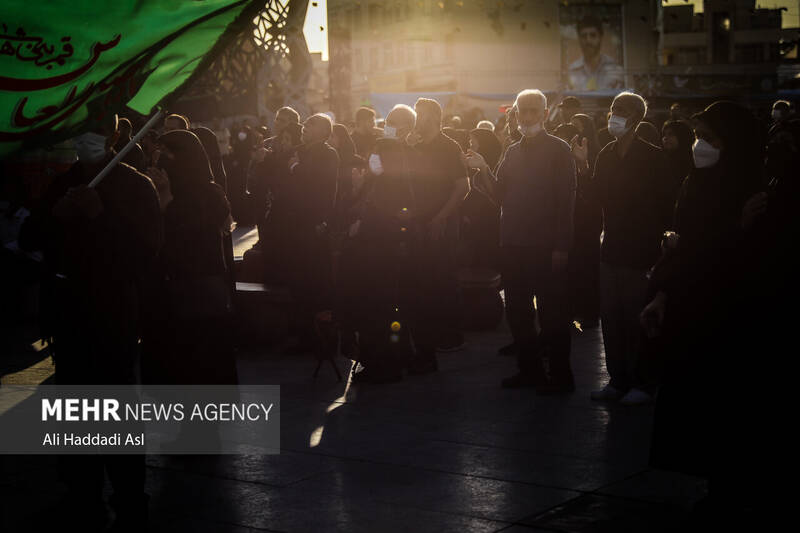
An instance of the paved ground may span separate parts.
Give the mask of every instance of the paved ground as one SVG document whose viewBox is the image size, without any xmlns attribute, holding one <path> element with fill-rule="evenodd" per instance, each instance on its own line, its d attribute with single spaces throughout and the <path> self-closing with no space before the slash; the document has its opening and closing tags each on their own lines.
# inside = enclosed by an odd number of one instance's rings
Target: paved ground
<svg viewBox="0 0 800 533">
<path fill-rule="evenodd" d="M 514 371 L 514 361 L 494 355 L 507 338 L 505 330 L 469 335 L 467 350 L 439 356 L 441 372 L 383 386 L 338 384 L 331 369 L 324 367 L 315 383 L 310 377 L 316 363 L 310 358 L 280 355 L 280 349 L 244 355 L 238 360 L 242 382 L 282 385 L 282 453 L 276 456 L 224 457 L 148 457 L 147 488 L 151 496 L 153 531 L 241 532 L 261 531 L 674 531 L 688 508 L 705 490 L 699 480 L 650 470 L 646 466 L 653 409 L 598 405 L 589 401 L 588 392 L 604 380 L 599 330 L 575 333 L 573 357 L 578 390 L 570 396 L 539 398 L 530 390 L 502 390 L 499 380 Z M 52 459 L 44 457 L 6 457 L 4 464 L 6 531 L 33 531 L 46 510 L 61 494 Z M 2 377 L 3 382 L 32 382 L 47 376 L 50 362 L 34 352 L 27 354 L 30 369 Z M 341 370 L 346 371 L 346 360 L 339 360 Z"/>
<path fill-rule="evenodd" d="M 310 357 L 286 356 L 279 347 L 239 356 L 239 372 L 243 383 L 281 384 L 281 455 L 202 457 L 150 456 L 147 460 L 147 489 L 151 496 L 151 530 L 168 532 L 341 531 L 390 532 L 394 531 L 615 532 L 676 531 L 691 504 L 703 495 L 705 488 L 700 480 L 647 469 L 652 409 L 590 403 L 589 391 L 605 382 L 600 330 L 575 331 L 572 356 L 578 391 L 563 397 L 536 397 L 532 390 L 503 390 L 498 382 L 515 371 L 515 361 L 494 354 L 509 338 L 504 326 L 496 331 L 468 334 L 466 350 L 439 356 L 440 372 L 384 386 L 338 384 L 331 368 L 324 366 L 316 382 L 310 378 L 316 362 Z M 46 457 L 3 457 L 0 485 L 5 512 L 0 518 L 0 531 L 35 531 L 64 492 L 56 480 L 54 459 Z M 53 373 L 46 354 L 14 344 L 0 359 L 1 383 L 40 383 Z M 339 359 L 340 369 L 346 374 L 348 361 Z"/>
</svg>

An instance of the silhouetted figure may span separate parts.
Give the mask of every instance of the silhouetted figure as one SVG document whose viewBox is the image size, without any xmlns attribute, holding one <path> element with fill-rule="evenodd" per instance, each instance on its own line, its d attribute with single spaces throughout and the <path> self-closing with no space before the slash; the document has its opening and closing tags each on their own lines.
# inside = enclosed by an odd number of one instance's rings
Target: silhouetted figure
<svg viewBox="0 0 800 533">
<path fill-rule="evenodd" d="M 289 260 L 293 263 L 290 275 L 290 289 L 295 302 L 295 321 L 297 329 L 298 344 L 289 350 L 295 353 L 311 352 L 315 345 L 314 320 L 315 313 L 332 308 L 332 287 L 329 244 L 329 229 L 333 221 L 339 163 L 337 152 L 327 142 L 332 132 L 332 126 L 329 116 L 317 113 L 303 123 L 302 136 L 303 144 L 297 151 L 297 155 L 288 161 L 290 173 L 287 188 L 289 225 L 284 228 L 290 243 Z"/>
<path fill-rule="evenodd" d="M 642 323 L 650 335 L 663 341 L 666 359 L 656 406 L 651 465 L 710 478 L 708 499 L 698 509 L 698 515 L 710 514 L 704 527 L 719 527 L 721 520 L 745 520 L 763 516 L 765 497 L 762 489 L 771 469 L 767 466 L 775 441 L 769 438 L 769 426 L 764 415 L 772 404 L 772 380 L 753 359 L 771 352 L 767 348 L 773 334 L 761 329 L 753 338 L 752 329 L 759 330 L 761 313 L 771 314 L 771 297 L 761 300 L 761 290 L 769 286 L 768 278 L 759 279 L 755 295 L 742 283 L 763 257 L 754 257 L 744 245 L 758 210 L 759 195 L 750 207 L 745 201 L 761 188 L 762 143 L 755 120 L 747 110 L 732 102 L 716 102 L 693 117 L 697 139 L 693 149 L 695 166 L 682 186 L 676 206 L 673 230 L 679 235 L 668 240 L 665 254 L 653 270 L 650 282 L 654 297 L 641 314 Z M 734 383 L 749 385 L 753 400 L 731 410 L 718 403 Z M 740 316 L 745 310 L 753 319 Z"/>
<path fill-rule="evenodd" d="M 645 403 L 651 400 L 651 392 L 642 390 L 644 386 L 636 372 L 641 343 L 638 314 L 646 299 L 648 269 L 658 260 L 661 236 L 670 226 L 670 215 L 674 201 L 672 185 L 666 172 L 666 163 L 662 150 L 636 136 L 636 128 L 646 114 L 646 103 L 640 96 L 632 93 L 622 93 L 613 100 L 608 125 L 616 140 L 603 148 L 597 158 L 589 193 L 590 199 L 603 207 L 604 235 L 601 249 L 600 294 L 601 315 L 606 363 L 610 381 L 603 389 L 592 392 L 593 400 L 622 400 L 627 404 Z M 581 154 L 582 166 L 588 165 L 586 158 Z"/>
<path fill-rule="evenodd" d="M 197 127 L 192 130 L 201 142 L 208 157 L 211 168 L 213 180 L 217 184 L 225 191 L 227 183 L 227 178 L 223 161 L 222 156 L 219 151 L 219 144 L 215 134 L 211 129 L 204 127 Z"/>
<path fill-rule="evenodd" d="M 689 174 L 694 167 L 692 152 L 692 147 L 694 140 L 694 133 L 690 127 L 686 122 L 678 121 L 667 121 L 662 128 L 662 143 L 668 166 L 668 172 L 677 196 L 677 192 L 680 188 L 684 180 Z"/>
<path fill-rule="evenodd" d="M 147 172 L 160 191 L 165 241 L 159 266 L 152 276 L 148 313 L 148 327 L 144 334 L 143 377 L 147 382 L 157 384 L 234 384 L 238 382 L 232 348 L 231 327 L 231 296 L 223 245 L 223 239 L 231 224 L 229 204 L 222 188 L 214 182 L 209 160 L 198 137 L 190 131 L 174 130 L 159 137 L 160 155 L 156 166 Z"/>
<path fill-rule="evenodd" d="M 375 110 L 361 106 L 356 112 L 355 117 L 355 128 L 351 135 L 353 141 L 358 155 L 365 158 L 369 156 L 376 139 L 380 136 L 380 130 L 376 127 L 375 116 Z"/>
<path fill-rule="evenodd" d="M 570 286 L 573 316 L 578 320 L 584 329 L 599 324 L 599 285 L 600 237 L 602 230 L 602 212 L 599 206 L 590 200 L 587 195 L 595 164 L 600 149 L 593 120 L 588 115 L 577 114 L 572 117 L 572 123 L 578 130 L 576 142 L 585 138 L 587 145 L 588 165 L 578 166 L 577 189 L 574 213 L 574 241 L 570 261 Z M 567 141 L 572 143 L 572 138 Z"/>
<path fill-rule="evenodd" d="M 468 266 L 489 268 L 499 272 L 501 268 L 499 241 L 500 209 L 488 191 L 483 189 L 476 175 L 479 170 L 471 170 L 470 185 L 470 191 L 461 208 L 461 213 L 463 222 L 462 235 L 462 241 L 467 249 L 468 259 Z M 499 162 L 502 148 L 499 140 L 490 130 L 476 128 L 469 133 L 469 149 L 467 153 L 474 152 L 480 154 L 486 162 L 489 168 L 493 171 Z"/>
<path fill-rule="evenodd" d="M 482 157 L 471 154 L 468 162 L 471 167 L 480 169 L 482 181 L 502 206 L 500 235 L 504 261 L 503 280 L 506 297 L 506 317 L 518 350 L 519 373 L 502 381 L 506 388 L 535 387 L 538 394 L 570 393 L 575 388 L 570 362 L 569 308 L 567 294 L 568 257 L 573 238 L 573 213 L 576 185 L 576 169 L 569 145 L 543 130 L 548 113 L 546 96 L 538 90 L 525 90 L 518 94 L 514 107 L 516 117 L 523 139 L 508 148 L 498 167 L 496 182 Z M 538 316 L 542 332 L 537 332 L 534 320 Z M 544 357 L 549 361 L 549 376 L 544 369 Z M 532 307 L 535 295 L 538 307 Z"/>
<path fill-rule="evenodd" d="M 354 382 L 384 383 L 400 380 L 407 357 L 409 331 L 418 350 L 435 349 L 431 319 L 436 318 L 431 313 L 423 291 L 430 290 L 430 285 L 424 282 L 432 276 L 426 271 L 429 267 L 421 250 L 424 227 L 417 221 L 416 196 L 410 173 L 411 149 L 398 139 L 378 139 L 369 158 L 369 179 L 362 214 L 355 229 L 358 263 L 353 265 L 359 279 L 351 296 L 354 300 L 355 325 L 359 333 L 359 361 L 365 369 L 353 375 Z"/>
<path fill-rule="evenodd" d="M 428 332 L 419 332 L 415 339 L 417 358 L 409 365 L 412 373 L 425 373 L 437 370 L 435 355 L 436 348 L 447 350 L 459 349 L 463 344 L 457 300 L 458 294 L 455 278 L 455 250 L 458 239 L 458 209 L 469 191 L 469 183 L 461 149 L 457 143 L 443 134 L 441 129 L 442 115 L 441 105 L 434 100 L 419 98 L 415 105 L 417 116 L 412 140 L 415 152 L 412 158 L 412 169 L 418 219 L 427 225 L 427 234 L 423 235 L 419 260 L 427 265 L 429 274 L 419 280 L 420 285 L 430 288 L 424 293 L 428 299 L 432 325 L 437 331 L 428 339 Z"/>
<path fill-rule="evenodd" d="M 45 256 L 45 278 L 42 283 L 41 324 L 43 338 L 49 339 L 56 366 L 55 376 L 57 384 L 134 384 L 137 376 L 137 347 L 140 311 L 139 281 L 155 259 L 162 242 L 158 195 L 150 179 L 121 162 L 94 189 L 86 186 L 112 158 L 112 149 L 118 137 L 116 114 L 96 129 L 74 139 L 79 159 L 67 173 L 57 177 L 23 226 L 19 242 L 24 250 L 42 249 Z M 105 523 L 105 509 L 102 499 L 105 467 L 114 489 L 110 504 L 116 510 L 119 526 L 142 530 L 147 521 L 147 496 L 144 492 L 145 468 L 143 455 L 75 456 L 60 457 L 58 470 L 69 491 L 66 502 L 57 518 L 59 525 L 74 530 L 91 531 Z"/>
<path fill-rule="evenodd" d="M 122 161 L 137 170 L 143 172 L 147 166 L 144 152 L 141 146 L 137 142 L 125 156 Z M 119 133 L 119 138 L 114 147 L 115 152 L 121 151 L 129 142 L 132 138 L 132 126 L 129 120 L 125 118 L 121 118 L 118 123 Z"/>
</svg>

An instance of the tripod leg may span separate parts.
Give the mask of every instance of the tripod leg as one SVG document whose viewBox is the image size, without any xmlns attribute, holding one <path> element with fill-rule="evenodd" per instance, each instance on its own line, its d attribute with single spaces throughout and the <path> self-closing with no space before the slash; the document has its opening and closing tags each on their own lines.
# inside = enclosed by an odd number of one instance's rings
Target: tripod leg
<svg viewBox="0 0 800 533">
<path fill-rule="evenodd" d="M 320 359 L 313 374 L 313 379 L 316 379 L 323 363 L 323 360 Z"/>
</svg>

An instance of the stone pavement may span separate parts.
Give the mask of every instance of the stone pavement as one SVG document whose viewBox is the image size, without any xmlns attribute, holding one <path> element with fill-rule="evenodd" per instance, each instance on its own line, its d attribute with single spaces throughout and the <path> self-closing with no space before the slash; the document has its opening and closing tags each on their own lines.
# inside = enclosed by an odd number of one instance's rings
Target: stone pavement
<svg viewBox="0 0 800 533">
<path fill-rule="evenodd" d="M 388 531 L 623 532 L 677 531 L 690 505 L 704 495 L 705 485 L 698 479 L 647 469 L 647 461 L 653 408 L 595 404 L 589 400 L 589 391 L 605 382 L 600 329 L 575 333 L 572 358 L 577 381 L 576 393 L 558 397 L 537 397 L 532 390 L 503 390 L 498 382 L 515 371 L 514 359 L 496 356 L 496 349 L 509 340 L 504 327 L 492 332 L 468 334 L 465 351 L 439 355 L 440 372 L 387 385 L 356 385 L 338 384 L 331 368 L 324 365 L 316 382 L 310 377 L 316 364 L 314 358 L 283 355 L 280 348 L 240 355 L 238 365 L 243 383 L 281 384 L 281 454 L 272 456 L 150 456 L 147 460 L 147 489 L 151 496 L 151 531 L 179 532 L 330 531 Z M 51 457 L 4 457 L 0 485 L 5 510 L 0 531 L 36 531 L 62 493 Z M 47 379 L 49 362 L 33 351 L 15 358 L 11 367 L 0 361 L 2 382 L 32 383 Z M 341 371 L 347 373 L 347 360 L 338 359 Z"/>
</svg>

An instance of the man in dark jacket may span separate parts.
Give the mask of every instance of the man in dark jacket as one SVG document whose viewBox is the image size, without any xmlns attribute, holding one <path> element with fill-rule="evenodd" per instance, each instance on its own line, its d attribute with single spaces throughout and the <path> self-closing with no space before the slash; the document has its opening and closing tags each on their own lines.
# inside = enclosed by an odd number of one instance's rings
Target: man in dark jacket
<svg viewBox="0 0 800 533">
<path fill-rule="evenodd" d="M 303 125 L 302 134 L 303 145 L 288 162 L 291 175 L 287 198 L 290 224 L 285 230 L 291 234 L 292 249 L 289 258 L 294 265 L 290 287 L 296 303 L 296 317 L 300 343 L 291 351 L 306 352 L 312 348 L 314 340 L 313 318 L 316 312 L 331 308 L 331 276 L 329 248 L 327 242 L 328 230 L 334 211 L 339 163 L 338 153 L 327 143 L 332 131 L 331 119 L 323 114 L 317 114 L 308 118 Z"/>
<path fill-rule="evenodd" d="M 569 359 L 571 345 L 569 327 L 569 310 L 567 302 L 567 262 L 573 236 L 573 214 L 576 189 L 576 169 L 569 145 L 548 133 L 542 128 L 548 114 L 546 97 L 539 90 L 525 90 L 518 94 L 514 107 L 519 130 L 523 138 L 509 147 L 499 165 L 496 180 L 482 157 L 471 151 L 468 160 L 470 166 L 481 169 L 481 180 L 501 205 L 501 245 L 504 257 L 503 277 L 506 297 L 506 315 L 516 345 L 520 347 L 518 358 L 519 373 L 502 381 L 503 387 L 512 388 L 534 386 L 539 394 L 550 394 L 574 391 L 574 382 Z M 549 360 L 550 376 L 546 375 L 543 363 L 545 355 Z M 541 333 L 536 333 L 535 316 L 539 318 Z M 532 304 L 536 296 L 536 309 Z"/>
<path fill-rule="evenodd" d="M 161 219 L 158 195 L 150 179 L 121 162 L 94 189 L 86 186 L 112 158 L 112 150 L 118 135 L 116 114 L 96 129 L 75 139 L 79 160 L 68 172 L 56 178 L 41 202 L 26 221 L 20 235 L 20 245 L 27 250 L 41 249 L 44 253 L 46 277 L 42 284 L 42 336 L 52 341 L 57 384 L 134 384 L 137 374 L 139 279 L 152 263 L 162 243 Z M 143 455 L 64 456 L 58 465 L 69 488 L 70 516 L 61 518 L 66 521 L 73 519 L 85 527 L 88 520 L 105 520 L 102 493 L 105 466 L 114 489 L 111 504 L 116 509 L 118 522 L 136 525 L 146 521 L 147 497 L 144 491 L 145 467 Z"/>
<path fill-rule="evenodd" d="M 459 322 L 454 264 L 455 250 L 458 238 L 458 210 L 469 191 L 469 183 L 461 149 L 457 143 L 442 132 L 442 108 L 435 100 L 421 98 L 415 103 L 416 120 L 413 132 L 408 137 L 413 145 L 410 157 L 415 203 L 415 216 L 420 226 L 419 245 L 413 261 L 420 266 L 418 278 L 417 305 L 423 314 L 417 314 L 418 325 L 414 339 L 417 354 L 409 365 L 409 372 L 417 375 L 437 371 L 435 350 L 457 349 L 464 344 Z"/>
<path fill-rule="evenodd" d="M 646 303 L 647 273 L 659 258 L 662 233 L 671 226 L 671 215 L 675 200 L 674 187 L 666 170 L 668 166 L 663 151 L 638 137 L 635 130 L 646 114 L 646 104 L 641 96 L 627 92 L 617 95 L 612 104 L 607 130 L 617 139 L 604 147 L 598 155 L 593 178 L 589 187 L 589 196 L 603 208 L 604 232 L 601 253 L 600 292 L 601 315 L 606 362 L 611 382 L 590 396 L 595 400 L 619 400 L 629 405 L 648 403 L 651 399 L 636 374 L 642 334 L 637 317 Z M 576 147 L 576 156 L 583 165 L 587 164 L 584 150 Z"/>
</svg>

